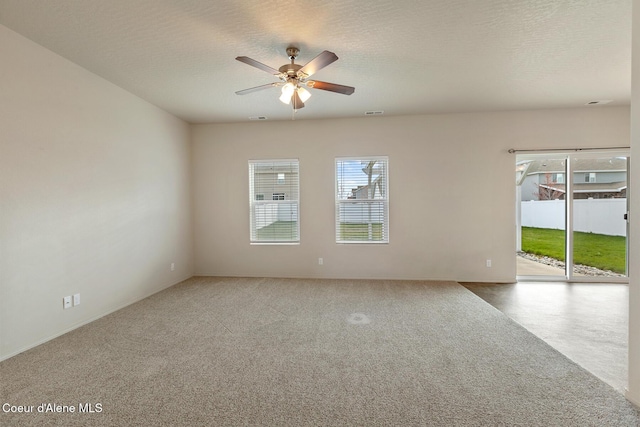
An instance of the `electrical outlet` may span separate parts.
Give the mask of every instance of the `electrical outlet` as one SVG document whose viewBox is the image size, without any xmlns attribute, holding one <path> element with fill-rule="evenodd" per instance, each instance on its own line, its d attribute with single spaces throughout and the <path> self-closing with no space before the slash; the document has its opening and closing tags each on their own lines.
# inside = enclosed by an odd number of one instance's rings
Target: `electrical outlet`
<svg viewBox="0 0 640 427">
<path fill-rule="evenodd" d="M 73 295 L 73 305 L 74 307 L 80 304 L 80 294 L 78 293 Z"/>
<path fill-rule="evenodd" d="M 318 265 L 323 265 L 323 258 L 318 258 Z"/>
<path fill-rule="evenodd" d="M 65 296 L 63 299 L 63 308 L 66 309 L 71 308 L 72 306 L 72 297 L 70 296 Z"/>
<path fill-rule="evenodd" d="M 491 259 L 487 259 L 486 262 L 486 266 L 487 268 L 491 268 L 492 267 L 492 263 Z"/>
<path fill-rule="evenodd" d="M 175 263 L 171 263 L 170 265 L 170 269 L 171 271 L 175 271 Z"/>
</svg>

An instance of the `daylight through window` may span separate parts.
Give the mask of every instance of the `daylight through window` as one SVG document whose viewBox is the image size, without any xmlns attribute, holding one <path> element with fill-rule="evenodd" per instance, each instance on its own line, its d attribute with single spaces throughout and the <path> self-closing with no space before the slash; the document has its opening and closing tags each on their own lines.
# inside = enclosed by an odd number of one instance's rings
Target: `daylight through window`
<svg viewBox="0 0 640 427">
<path fill-rule="evenodd" d="M 388 157 L 373 157 L 369 158 L 336 158 L 336 242 L 341 243 L 388 243 L 389 239 L 388 202 Z"/>
<path fill-rule="evenodd" d="M 299 166 L 298 159 L 292 160 L 269 160 L 249 161 L 250 203 L 250 243 L 299 243 L 300 239 L 299 232 Z"/>
</svg>

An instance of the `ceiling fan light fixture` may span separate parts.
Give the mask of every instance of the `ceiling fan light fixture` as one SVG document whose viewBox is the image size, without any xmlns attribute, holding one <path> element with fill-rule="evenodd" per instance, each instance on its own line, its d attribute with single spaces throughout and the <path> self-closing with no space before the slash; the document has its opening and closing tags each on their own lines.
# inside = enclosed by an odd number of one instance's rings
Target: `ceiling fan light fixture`
<svg viewBox="0 0 640 427">
<path fill-rule="evenodd" d="M 286 104 L 290 104 L 292 95 L 293 95 L 295 89 L 295 85 L 291 82 L 287 82 L 282 88 L 281 92 L 280 101 Z"/>
<path fill-rule="evenodd" d="M 287 95 L 283 93 L 279 98 L 280 101 L 285 104 L 290 104 L 291 98 L 291 96 L 287 96 Z"/>
<path fill-rule="evenodd" d="M 309 91 L 302 87 L 297 88 L 297 92 L 300 98 L 303 103 L 307 101 L 311 96 L 311 94 Z"/>
</svg>

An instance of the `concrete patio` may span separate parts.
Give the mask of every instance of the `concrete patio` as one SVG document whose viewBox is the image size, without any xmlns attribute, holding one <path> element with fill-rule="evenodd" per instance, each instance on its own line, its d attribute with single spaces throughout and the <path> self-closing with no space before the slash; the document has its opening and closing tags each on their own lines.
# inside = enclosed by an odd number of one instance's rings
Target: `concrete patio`
<svg viewBox="0 0 640 427">
<path fill-rule="evenodd" d="M 519 256 L 517 258 L 517 276 L 539 276 L 543 275 L 554 276 L 564 276 L 565 274 L 564 269 L 559 268 L 551 266 L 531 260 L 523 258 Z"/>
</svg>

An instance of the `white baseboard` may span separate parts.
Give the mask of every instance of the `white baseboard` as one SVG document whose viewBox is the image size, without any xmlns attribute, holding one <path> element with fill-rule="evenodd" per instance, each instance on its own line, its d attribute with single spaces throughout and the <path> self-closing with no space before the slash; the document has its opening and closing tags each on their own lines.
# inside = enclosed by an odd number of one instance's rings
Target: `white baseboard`
<svg viewBox="0 0 640 427">
<path fill-rule="evenodd" d="M 640 407 L 640 395 L 635 395 L 637 394 L 632 393 L 627 389 L 626 388 L 625 396 L 627 400 L 628 400 L 637 406 Z"/>
</svg>

